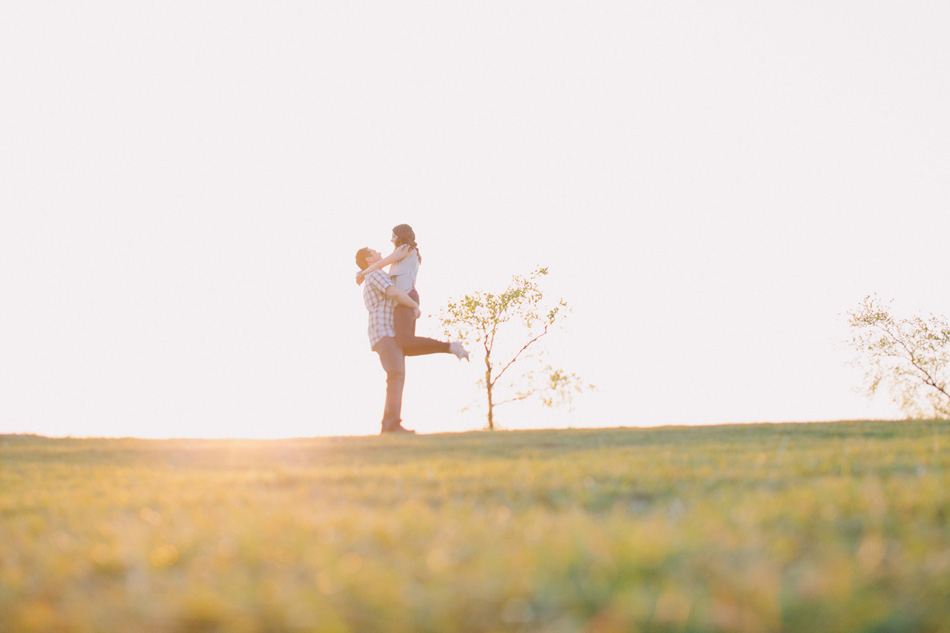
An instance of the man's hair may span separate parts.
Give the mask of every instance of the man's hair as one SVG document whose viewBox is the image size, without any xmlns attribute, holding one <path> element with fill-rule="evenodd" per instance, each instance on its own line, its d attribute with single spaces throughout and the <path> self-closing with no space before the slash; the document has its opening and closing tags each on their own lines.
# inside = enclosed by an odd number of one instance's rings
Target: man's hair
<svg viewBox="0 0 950 633">
<path fill-rule="evenodd" d="M 368 247 L 363 247 L 357 251 L 356 256 L 356 263 L 360 270 L 365 270 L 369 265 L 365 259 L 371 254 L 371 249 Z"/>
</svg>

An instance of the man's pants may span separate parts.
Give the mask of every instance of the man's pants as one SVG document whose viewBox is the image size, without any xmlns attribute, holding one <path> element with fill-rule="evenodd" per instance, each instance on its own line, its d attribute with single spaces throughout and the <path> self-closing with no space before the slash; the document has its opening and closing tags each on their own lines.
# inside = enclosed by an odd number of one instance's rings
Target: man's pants
<svg viewBox="0 0 950 633">
<path fill-rule="evenodd" d="M 380 362 L 387 375 L 387 382 L 385 406 L 382 422 L 382 430 L 387 431 L 397 426 L 401 421 L 401 404 L 405 379 L 405 358 L 402 350 L 397 344 L 394 337 L 384 337 L 372 348 L 379 356 Z"/>
</svg>

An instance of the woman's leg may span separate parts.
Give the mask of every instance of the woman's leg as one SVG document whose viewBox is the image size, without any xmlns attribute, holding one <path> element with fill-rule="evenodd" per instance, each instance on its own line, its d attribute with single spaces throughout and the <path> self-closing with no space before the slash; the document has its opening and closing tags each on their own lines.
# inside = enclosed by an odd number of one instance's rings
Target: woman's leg
<svg viewBox="0 0 950 633">
<path fill-rule="evenodd" d="M 394 310 L 394 325 L 397 345 L 401 347 L 405 356 L 415 356 L 451 352 L 449 343 L 429 338 L 415 336 L 415 318 L 411 309 L 403 306 L 397 306 Z"/>
<path fill-rule="evenodd" d="M 396 342 L 402 349 L 405 356 L 415 356 L 439 353 L 452 353 L 449 343 L 425 337 L 416 337 L 415 332 L 416 320 L 411 309 L 401 305 L 394 308 L 394 325 Z M 412 299 L 419 303 L 418 293 L 414 289 L 408 293 Z"/>
</svg>

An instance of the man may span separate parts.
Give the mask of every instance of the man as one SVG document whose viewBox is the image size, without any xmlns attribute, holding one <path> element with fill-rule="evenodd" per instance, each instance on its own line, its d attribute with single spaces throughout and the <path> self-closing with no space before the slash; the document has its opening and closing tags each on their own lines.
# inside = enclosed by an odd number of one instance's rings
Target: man
<svg viewBox="0 0 950 633">
<path fill-rule="evenodd" d="M 401 423 L 401 405 L 405 376 L 405 359 L 403 351 L 396 343 L 393 316 L 393 309 L 397 303 L 412 309 L 416 319 L 421 315 L 418 304 L 410 298 L 406 292 L 396 287 L 384 272 L 378 270 L 365 275 L 363 287 L 363 300 L 369 314 L 368 333 L 372 350 L 378 354 L 381 364 L 387 375 L 386 398 L 381 433 L 414 433 L 414 431 L 404 428 Z M 362 248 L 356 253 L 356 263 L 361 270 L 382 259 L 382 255 L 374 249 Z"/>
</svg>

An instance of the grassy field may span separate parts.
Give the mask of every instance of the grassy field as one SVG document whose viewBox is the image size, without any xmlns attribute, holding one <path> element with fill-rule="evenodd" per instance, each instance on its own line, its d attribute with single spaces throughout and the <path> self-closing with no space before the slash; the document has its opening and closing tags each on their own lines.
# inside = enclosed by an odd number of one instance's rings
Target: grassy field
<svg viewBox="0 0 950 633">
<path fill-rule="evenodd" d="M 950 631 L 950 424 L 936 422 L 863 422 L 853 423 L 479 433 L 426 436 L 245 441 L 49 439 L 30 436 L 0 436 L 0 632 L 439 632 L 537 631 L 610 633 L 632 631 L 925 631 Z"/>
</svg>

